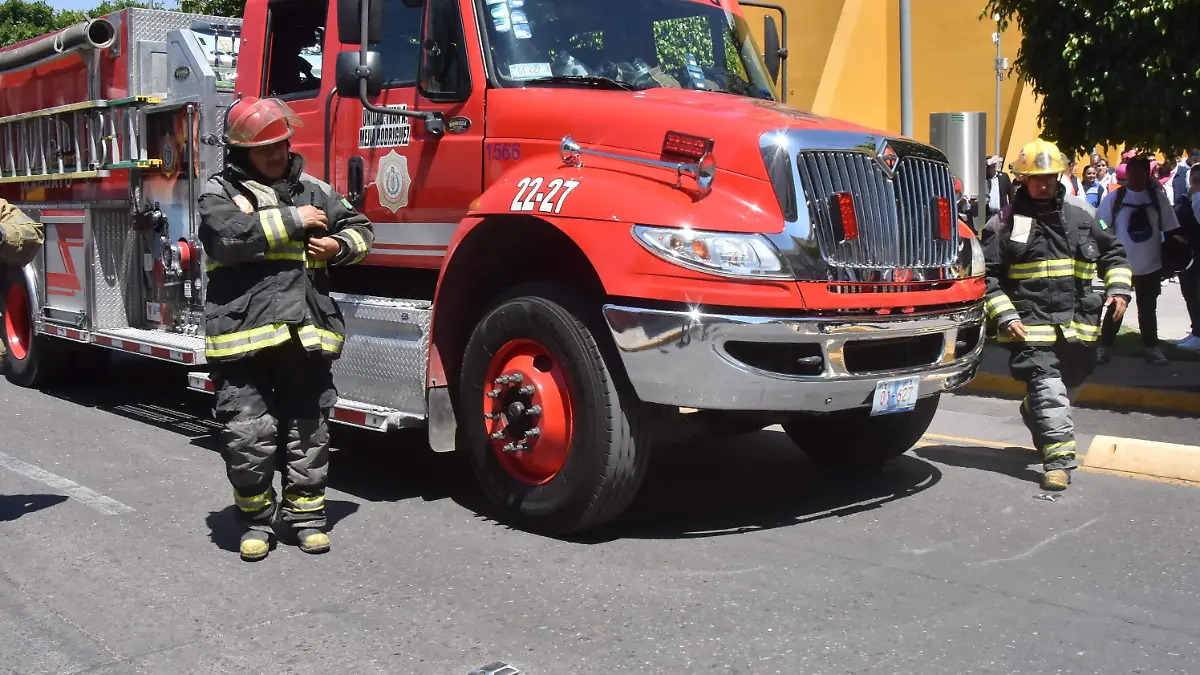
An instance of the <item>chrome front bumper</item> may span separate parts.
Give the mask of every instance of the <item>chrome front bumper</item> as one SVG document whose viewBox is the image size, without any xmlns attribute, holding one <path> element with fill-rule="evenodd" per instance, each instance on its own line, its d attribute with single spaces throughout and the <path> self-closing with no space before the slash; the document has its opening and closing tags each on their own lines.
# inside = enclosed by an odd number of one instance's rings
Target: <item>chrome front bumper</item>
<svg viewBox="0 0 1200 675">
<path fill-rule="evenodd" d="M 879 380 L 913 376 L 920 376 L 920 398 L 960 387 L 973 379 L 983 351 L 983 303 L 969 307 L 923 315 L 789 318 L 706 314 L 695 311 L 670 311 L 611 305 L 604 306 L 605 318 L 636 393 L 645 402 L 706 410 L 777 411 L 828 411 L 869 406 Z M 796 374 L 756 366 L 753 354 L 782 351 L 793 354 L 802 349 L 814 374 Z M 904 366 L 891 368 L 870 368 L 891 358 L 889 350 L 909 350 L 919 343 L 929 358 L 914 364 L 910 353 Z"/>
</svg>

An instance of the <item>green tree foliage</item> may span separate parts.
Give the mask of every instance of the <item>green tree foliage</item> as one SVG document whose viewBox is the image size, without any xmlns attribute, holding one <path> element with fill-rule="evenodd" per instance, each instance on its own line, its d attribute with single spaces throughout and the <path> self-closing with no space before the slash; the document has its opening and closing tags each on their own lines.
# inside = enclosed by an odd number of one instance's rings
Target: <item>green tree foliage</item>
<svg viewBox="0 0 1200 675">
<path fill-rule="evenodd" d="M 177 3 L 172 0 L 169 4 L 163 0 L 103 0 L 93 9 L 87 12 L 54 9 L 43 0 L 3 0 L 0 4 L 0 48 L 62 29 L 91 17 L 104 16 L 127 7 L 167 9 L 193 13 L 233 17 L 241 17 L 244 9 L 245 0 L 181 0 Z"/>
<path fill-rule="evenodd" d="M 5 46 L 33 38 L 57 29 L 63 28 L 84 19 L 83 13 L 56 10 L 41 0 L 33 2 L 22 0 L 5 0 L 0 6 L 0 46 Z"/>
<path fill-rule="evenodd" d="M 1173 153 L 1184 147 L 1200 147 L 1200 52 L 1196 42 L 1200 21 L 1200 3 L 1195 0 L 988 0 L 983 16 L 986 20 L 999 12 L 1003 27 L 1015 18 L 1024 37 L 1014 67 L 1043 100 L 1039 118 L 1045 136 L 1068 154 L 1090 152 L 1095 145 L 1137 147 Z"/>
<path fill-rule="evenodd" d="M 191 13 L 225 17 L 242 17 L 245 5 L 245 0 L 180 0 L 180 11 Z"/>
</svg>

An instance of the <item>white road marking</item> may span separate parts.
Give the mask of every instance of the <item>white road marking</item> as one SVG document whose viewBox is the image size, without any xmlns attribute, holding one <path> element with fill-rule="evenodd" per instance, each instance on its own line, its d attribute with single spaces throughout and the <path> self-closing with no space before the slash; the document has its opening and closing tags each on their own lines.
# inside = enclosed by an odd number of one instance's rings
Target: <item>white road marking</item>
<svg viewBox="0 0 1200 675">
<path fill-rule="evenodd" d="M 114 515 L 133 512 L 134 509 L 126 505 L 67 479 L 16 458 L 0 452 L 0 466 L 45 484 L 75 499 L 96 510 L 108 515 Z"/>
</svg>

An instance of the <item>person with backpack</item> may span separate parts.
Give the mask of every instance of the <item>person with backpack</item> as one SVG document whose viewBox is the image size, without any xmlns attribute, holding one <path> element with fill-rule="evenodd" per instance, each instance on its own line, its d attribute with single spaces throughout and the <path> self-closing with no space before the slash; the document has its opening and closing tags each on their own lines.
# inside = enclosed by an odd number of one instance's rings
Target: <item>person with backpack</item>
<svg viewBox="0 0 1200 675">
<path fill-rule="evenodd" d="M 1096 368 L 1094 346 L 1100 334 L 1102 308 L 1111 307 L 1120 318 L 1129 301 L 1131 276 L 1121 242 L 1099 223 L 1084 200 L 1069 196 L 1058 178 L 1067 168 L 1067 159 L 1054 144 L 1039 139 L 1024 146 L 1014 164 L 1019 184 L 1011 204 L 988 221 L 980 238 L 986 265 L 985 311 L 997 329 L 997 340 L 1010 350 L 1009 370 L 1013 378 L 1025 383 L 1027 394 L 1018 410 L 1043 458 L 1042 489 L 1065 490 L 1071 482 L 1071 471 L 1077 467 L 1074 427 L 1071 410 L 1085 380 Z M 1097 275 L 1106 283 L 1103 296 L 1092 288 Z"/>
<path fill-rule="evenodd" d="M 1125 183 L 1104 198 L 1097 214 L 1103 228 L 1113 231 L 1124 246 L 1133 275 L 1133 287 L 1137 305 L 1137 313 L 1145 359 L 1156 366 L 1170 363 L 1159 346 L 1157 323 L 1157 303 L 1163 279 L 1163 236 L 1179 236 L 1171 233 L 1180 228 L 1172 205 L 1156 180 L 1151 180 L 1151 160 L 1144 154 L 1125 160 Z M 1104 320 L 1097 357 L 1098 363 L 1106 363 L 1111 359 L 1109 351 L 1115 341 L 1123 318 L 1109 313 Z"/>
</svg>

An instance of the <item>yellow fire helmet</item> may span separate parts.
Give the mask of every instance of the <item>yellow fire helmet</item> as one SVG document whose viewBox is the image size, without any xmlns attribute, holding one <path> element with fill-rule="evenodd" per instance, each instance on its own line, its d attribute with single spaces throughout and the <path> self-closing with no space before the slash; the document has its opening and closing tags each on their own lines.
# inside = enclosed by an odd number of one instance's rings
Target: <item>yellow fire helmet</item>
<svg viewBox="0 0 1200 675">
<path fill-rule="evenodd" d="M 1065 155 L 1061 153 L 1055 144 L 1041 139 L 1038 139 L 1025 145 L 1013 165 L 1013 172 L 1019 176 L 1058 174 L 1068 171 L 1068 161 Z"/>
</svg>

